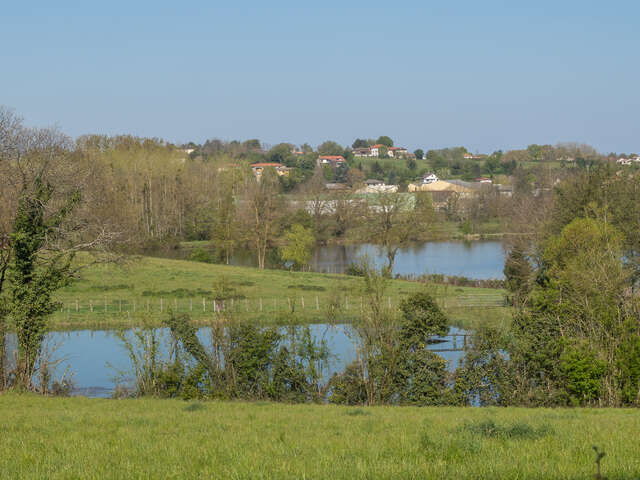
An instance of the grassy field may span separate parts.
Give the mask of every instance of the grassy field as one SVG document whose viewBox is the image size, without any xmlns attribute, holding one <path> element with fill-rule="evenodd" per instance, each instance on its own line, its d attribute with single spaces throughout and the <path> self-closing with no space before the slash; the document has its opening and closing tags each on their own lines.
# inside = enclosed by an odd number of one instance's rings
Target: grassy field
<svg viewBox="0 0 640 480">
<path fill-rule="evenodd" d="M 640 415 L 637 410 L 574 409 L 422 408 L 396 407 L 355 408 L 324 405 L 295 405 L 264 403 L 198 403 L 170 400 L 106 400 L 79 398 L 51 398 L 9 394 L 0 396 L 0 470 L 3 478 L 39 479 L 208 478 L 376 479 L 381 478 L 414 479 L 438 478 L 479 479 L 589 479 L 596 473 L 594 445 L 606 451 L 601 470 L 608 480 L 640 478 Z"/>
<path fill-rule="evenodd" d="M 81 278 L 56 294 L 63 307 L 52 316 L 52 327 L 71 328 L 127 326 L 143 322 L 159 324 L 170 308 L 180 313 L 189 313 L 195 321 L 206 322 L 214 316 L 214 297 L 223 289 L 231 289 L 235 296 L 234 301 L 226 300 L 224 307 L 235 311 L 242 318 L 269 323 L 289 323 L 293 321 L 312 323 L 326 322 L 329 306 L 337 302 L 341 306 L 340 321 L 348 321 L 360 313 L 362 298 L 362 282 L 361 278 L 342 275 L 268 270 L 147 257 L 139 257 L 123 265 L 95 265 L 81 271 Z M 430 289 L 458 326 L 469 326 L 479 319 L 483 321 L 508 319 L 509 311 L 501 305 L 503 292 L 499 290 L 442 286 L 428 286 L 413 282 L 394 280 L 389 285 L 387 302 L 394 306 L 405 296 L 425 288 Z"/>
</svg>

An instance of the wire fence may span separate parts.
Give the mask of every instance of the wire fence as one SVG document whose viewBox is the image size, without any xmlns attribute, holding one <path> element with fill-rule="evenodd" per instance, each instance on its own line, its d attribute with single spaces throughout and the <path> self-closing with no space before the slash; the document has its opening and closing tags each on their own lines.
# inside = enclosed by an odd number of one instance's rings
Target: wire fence
<svg viewBox="0 0 640 480">
<path fill-rule="evenodd" d="M 117 314 L 127 315 L 160 314 L 172 311 L 176 313 L 203 314 L 220 312 L 251 313 L 277 313 L 303 311 L 323 312 L 329 309 L 355 313 L 364 312 L 366 299 L 361 296 L 344 296 L 335 300 L 324 296 L 302 296 L 237 298 L 219 299 L 207 297 L 177 298 L 108 298 L 84 299 L 66 300 L 61 303 L 60 313 L 70 316 L 112 315 Z M 437 302 L 443 309 L 464 308 L 487 308 L 504 306 L 504 298 L 499 295 L 466 295 L 462 296 L 450 296 L 437 298 Z M 397 307 L 399 299 L 387 295 L 384 299 L 385 306 L 391 309 Z"/>
</svg>

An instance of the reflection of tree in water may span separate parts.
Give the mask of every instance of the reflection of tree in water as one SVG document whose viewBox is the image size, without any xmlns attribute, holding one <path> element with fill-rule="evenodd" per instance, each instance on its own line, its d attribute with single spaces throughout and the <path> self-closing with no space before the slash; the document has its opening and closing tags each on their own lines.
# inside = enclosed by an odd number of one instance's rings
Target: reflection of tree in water
<svg viewBox="0 0 640 480">
<path fill-rule="evenodd" d="M 353 260 L 349 254 L 348 249 L 352 251 L 353 247 L 348 247 L 344 245 L 330 245 L 315 249 L 312 258 L 312 268 L 316 271 L 327 271 L 341 273 L 345 271 L 346 267 Z"/>
</svg>

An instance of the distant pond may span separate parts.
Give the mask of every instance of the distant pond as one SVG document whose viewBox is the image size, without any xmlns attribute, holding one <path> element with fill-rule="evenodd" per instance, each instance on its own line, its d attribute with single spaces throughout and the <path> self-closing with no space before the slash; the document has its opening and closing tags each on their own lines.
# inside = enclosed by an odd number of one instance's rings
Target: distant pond
<svg viewBox="0 0 640 480">
<path fill-rule="evenodd" d="M 417 243 L 397 252 L 393 274 L 407 275 L 440 274 L 451 276 L 463 276 L 474 279 L 504 279 L 503 270 L 505 259 L 505 252 L 501 241 L 440 241 Z M 386 256 L 377 246 L 370 244 L 361 244 L 357 245 L 332 245 L 317 247 L 313 254 L 310 266 L 313 271 L 322 272 L 343 273 L 350 264 L 359 262 L 364 256 L 380 267 L 387 263 Z M 251 252 L 237 251 L 231 259 L 231 264 L 241 266 L 257 266 L 256 258 Z M 187 259 L 191 253 L 192 249 L 179 249 L 179 250 L 151 253 L 158 256 Z M 278 266 L 267 258 L 267 267 L 273 268 Z"/>
</svg>

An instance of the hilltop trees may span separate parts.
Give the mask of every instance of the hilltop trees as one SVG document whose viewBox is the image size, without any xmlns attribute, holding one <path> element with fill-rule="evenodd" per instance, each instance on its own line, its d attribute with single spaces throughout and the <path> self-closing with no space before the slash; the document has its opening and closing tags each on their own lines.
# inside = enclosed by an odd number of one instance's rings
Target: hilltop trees
<svg viewBox="0 0 640 480">
<path fill-rule="evenodd" d="M 392 139 L 388 136 L 380 136 L 376 141 L 377 144 L 381 144 L 387 147 L 393 147 L 394 143 Z"/>
</svg>

